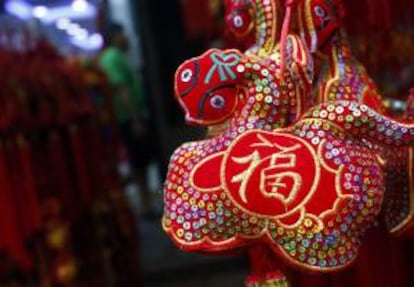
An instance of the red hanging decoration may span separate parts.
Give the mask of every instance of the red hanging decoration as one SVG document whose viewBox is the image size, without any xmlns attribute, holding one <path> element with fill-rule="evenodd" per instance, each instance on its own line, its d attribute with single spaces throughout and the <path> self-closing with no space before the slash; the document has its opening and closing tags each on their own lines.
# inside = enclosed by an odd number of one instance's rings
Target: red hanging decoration
<svg viewBox="0 0 414 287">
<path fill-rule="evenodd" d="M 101 121 L 113 128 L 114 122 L 111 110 L 111 99 L 107 97 L 106 105 L 107 115 L 105 119 L 98 117 L 98 111 L 94 110 L 82 66 L 75 62 L 67 62 L 47 43 L 31 39 L 28 33 L 23 34 L 21 46 L 17 47 L 10 31 L 4 32 L 1 26 L 1 37 L 5 34 L 8 42 L 0 47 L 0 87 L 0 101 L 1 105 L 0 122 L 0 140 L 2 144 L 0 151 L 0 211 L 2 218 L 0 222 L 0 246 L 2 250 L 0 266 L 2 278 L 14 280 L 18 271 L 22 280 L 27 278 L 27 284 L 47 286 L 102 286 L 94 283 L 103 281 L 93 278 L 103 273 L 103 264 L 95 264 L 90 271 L 87 267 L 80 278 L 76 272 L 79 266 L 90 266 L 94 259 L 99 258 L 108 250 L 107 239 L 102 237 L 98 231 L 105 223 L 99 222 L 100 227 L 95 227 L 96 203 L 98 198 L 100 206 L 114 204 L 110 193 L 120 188 L 115 168 L 112 163 L 104 163 L 103 157 L 113 153 L 117 135 L 114 131 L 108 141 L 108 146 L 104 146 L 105 139 L 95 122 Z M 116 217 L 120 211 L 115 209 L 106 211 L 105 218 Z M 98 80 L 94 85 L 103 90 L 108 90 L 105 81 Z M 79 227 L 80 219 L 87 215 L 94 220 L 83 222 L 84 226 Z M 13 272 L 2 267 L 13 262 Z M 99 244 L 89 244 L 89 240 L 101 240 Z M 75 256 L 75 248 L 82 256 Z M 86 240 L 74 240 L 75 236 Z M 112 226 L 119 227 L 115 220 Z M 123 209 L 123 216 L 129 212 Z M 124 254 L 123 258 L 133 256 Z M 71 231 L 72 225 L 77 227 Z M 106 250 L 101 250 L 104 244 Z"/>
<path fill-rule="evenodd" d="M 229 51 L 210 51 L 183 64 L 178 70 L 176 76 L 176 97 L 186 113 L 187 122 L 203 125 L 221 124 L 205 141 L 187 143 L 176 150 L 172 158 L 166 183 L 164 228 L 177 245 L 182 249 L 190 251 L 198 250 L 215 252 L 243 248 L 248 250 L 252 263 L 253 274 L 247 282 L 252 286 L 267 286 L 267 274 L 274 273 L 280 279 L 286 275 L 283 264 L 310 271 L 303 265 L 283 260 L 285 255 L 303 253 L 301 263 L 307 262 L 305 247 L 300 252 L 300 240 L 289 246 L 289 242 L 277 238 L 278 230 L 273 234 L 267 229 L 268 241 L 253 231 L 260 233 L 260 219 L 272 211 L 274 218 L 278 216 L 276 203 L 266 205 L 266 201 L 260 199 L 265 193 L 272 199 L 290 195 L 282 192 L 283 187 L 294 185 L 294 179 L 274 182 L 278 196 L 266 190 L 266 180 L 258 175 L 265 177 L 268 168 L 274 170 L 261 161 L 265 156 L 259 146 L 283 145 L 278 133 L 293 129 L 305 119 L 307 115 L 318 116 L 318 112 L 312 112 L 320 102 L 331 106 L 331 113 L 322 116 L 326 125 L 335 120 L 336 105 L 343 101 L 351 101 L 356 110 L 358 105 L 381 114 L 385 112 L 380 93 L 362 65 L 356 60 L 343 30 L 344 6 L 349 6 L 352 1 L 303 1 L 292 14 L 292 1 L 286 2 L 284 24 L 271 35 L 262 33 L 270 39 L 281 32 L 281 66 L 276 65 L 277 53 L 263 45 L 266 41 L 257 41 L 246 57 L 258 60 L 250 65 L 242 62 L 235 64 L 231 61 L 242 55 Z M 338 274 L 319 276 L 300 275 L 294 286 L 405 286 L 409 286 L 406 277 L 406 258 L 395 252 L 404 248 L 401 242 L 390 240 L 382 224 L 370 236 L 355 268 Z M 317 85 L 314 92 L 318 97 L 314 99 L 315 106 L 298 121 L 281 120 L 288 107 L 278 107 L 281 115 L 265 117 L 270 107 L 262 105 L 266 98 L 276 106 L 281 102 L 272 100 L 272 87 L 286 88 L 278 81 L 285 75 L 276 73 L 277 66 L 291 76 L 291 66 L 284 63 L 286 54 L 292 53 L 298 46 L 290 47 L 286 42 L 292 15 L 298 16 L 292 31 L 299 33 L 313 54 L 313 59 L 320 62 L 316 71 Z M 388 0 L 367 1 L 367 7 L 356 2 L 348 19 L 360 35 L 371 35 L 373 30 L 391 32 L 394 12 Z M 376 159 L 384 165 L 380 169 L 397 172 L 399 177 L 403 176 L 409 147 L 388 149 L 381 144 L 377 145 L 374 140 L 370 150 L 380 156 Z M 375 61 L 375 47 L 390 47 L 390 37 L 377 34 L 375 39 L 366 47 L 367 59 Z M 253 77 L 257 85 L 265 74 L 270 73 L 276 77 L 271 80 L 267 79 L 261 88 L 245 83 L 256 70 L 263 74 Z M 319 208 L 330 201 L 328 183 L 324 182 L 324 195 L 318 199 Z M 403 195 L 404 190 L 388 182 L 387 191 L 398 196 Z M 239 17 L 244 20 L 239 26 L 246 32 L 252 17 Z M 318 248 L 318 262 L 325 263 L 326 254 Z M 309 70 L 293 81 L 298 85 L 303 84 L 303 75 L 309 75 Z M 273 247 L 278 243 L 284 246 L 286 254 Z M 284 222 L 273 224 L 282 230 L 288 223 Z M 367 131 L 351 138 L 357 140 L 367 135 Z M 245 6 L 256 5 L 256 1 L 243 1 Z M 348 218 L 350 224 L 357 225 L 358 219 Z M 220 217 L 222 199 L 224 212 L 228 216 Z M 315 137 L 305 129 L 302 136 Z M 381 161 L 381 154 L 385 149 L 386 161 Z M 308 173 L 303 178 L 313 178 L 308 166 Z M 389 268 L 384 262 L 393 262 L 393 268 Z M 299 218 L 287 218 L 290 224 Z M 237 224 L 247 221 L 244 229 Z M 227 1 L 226 6 L 234 6 L 233 1 Z M 398 206 L 393 212 L 397 214 L 402 210 Z M 329 177 L 325 174 L 320 178 L 324 181 Z M 339 205 L 335 210 L 348 209 Z M 338 252 L 345 254 L 350 247 Z M 287 129 L 278 130 L 293 122 Z M 240 74 L 246 71 L 247 75 L 240 78 Z M 254 141 L 254 136 L 265 139 Z M 319 266 L 316 271 L 327 271 Z M 197 213 L 194 219 L 190 210 Z M 265 244 L 271 246 L 270 250 L 266 250 Z M 221 81 L 227 88 L 222 90 Z M 250 232 L 248 241 L 245 232 Z M 214 79 L 216 69 L 219 76 Z M 348 118 L 358 117 L 357 113 Z M 310 127 L 317 123 L 309 122 Z M 268 87 L 268 94 L 263 90 Z M 256 126 L 255 118 L 260 123 Z M 270 131 L 261 133 L 262 129 Z M 405 177 L 399 184 L 409 178 Z M 251 127 L 242 125 L 249 123 Z M 265 70 L 261 65 L 267 65 Z M 377 69 L 385 68 L 379 65 Z M 218 207 L 215 198 L 219 200 Z M 249 70 L 251 65 L 254 71 Z"/>
<path fill-rule="evenodd" d="M 282 78 L 284 75 L 285 67 L 286 47 L 287 37 L 289 33 L 289 29 L 291 20 L 292 12 L 293 8 L 302 0 L 285 0 L 285 17 L 282 25 L 281 36 L 280 44 L 281 48 L 281 72 Z"/>
</svg>

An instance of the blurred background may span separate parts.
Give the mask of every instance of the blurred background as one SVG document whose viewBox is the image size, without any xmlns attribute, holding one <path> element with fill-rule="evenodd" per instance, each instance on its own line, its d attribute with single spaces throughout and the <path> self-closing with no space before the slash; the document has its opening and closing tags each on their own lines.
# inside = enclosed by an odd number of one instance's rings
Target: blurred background
<svg viewBox="0 0 414 287">
<path fill-rule="evenodd" d="M 117 286 L 180 286 L 241 286 L 248 267 L 244 256 L 219 258 L 180 252 L 163 233 L 160 223 L 162 211 L 162 186 L 170 154 L 182 142 L 202 137 L 205 131 L 200 128 L 185 126 L 183 115 L 173 97 L 173 74 L 179 63 L 212 47 L 237 47 L 237 42 L 229 36 L 224 26 L 224 8 L 221 0 L 0 0 L 0 282 L 0 286 Z M 346 3 L 348 9 L 349 31 L 355 52 L 364 63 L 386 97 L 389 106 L 395 113 L 404 110 L 410 87 L 414 87 L 414 35 L 412 7 L 408 0 L 395 0 L 388 10 L 377 13 L 371 11 L 371 15 L 388 15 L 387 21 L 381 18 L 368 19 L 367 12 L 370 7 L 360 1 L 351 0 Z"/>
</svg>

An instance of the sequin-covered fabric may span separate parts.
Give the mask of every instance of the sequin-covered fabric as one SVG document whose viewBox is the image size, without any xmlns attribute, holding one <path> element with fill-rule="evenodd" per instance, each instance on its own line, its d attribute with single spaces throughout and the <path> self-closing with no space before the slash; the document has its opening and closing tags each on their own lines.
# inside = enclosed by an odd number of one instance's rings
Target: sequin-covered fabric
<svg viewBox="0 0 414 287">
<path fill-rule="evenodd" d="M 227 127 L 208 139 L 186 143 L 176 149 L 171 159 L 165 187 L 165 209 L 163 225 L 166 232 L 180 248 L 187 251 L 226 252 L 258 243 L 265 243 L 286 263 L 301 269 L 316 272 L 328 272 L 344 268 L 353 262 L 357 256 L 363 234 L 374 223 L 381 209 L 385 188 L 386 162 L 376 150 L 376 146 L 406 146 L 414 143 L 414 127 L 387 118 L 366 105 L 351 101 L 326 102 L 308 110 L 299 121 L 295 121 L 296 99 L 309 94 L 312 68 L 311 57 L 299 37 L 290 36 L 288 42 L 288 57 L 286 73 L 282 80 L 277 53 L 272 57 L 246 56 L 234 50 L 212 50 L 183 64 L 175 75 L 177 96 L 190 121 L 204 124 L 203 119 L 217 119 L 222 123 L 224 114 L 228 122 Z M 221 97 L 220 104 L 215 103 L 215 97 Z M 237 102 L 235 110 L 227 108 Z M 200 111 L 207 103 L 210 108 Z"/>
</svg>

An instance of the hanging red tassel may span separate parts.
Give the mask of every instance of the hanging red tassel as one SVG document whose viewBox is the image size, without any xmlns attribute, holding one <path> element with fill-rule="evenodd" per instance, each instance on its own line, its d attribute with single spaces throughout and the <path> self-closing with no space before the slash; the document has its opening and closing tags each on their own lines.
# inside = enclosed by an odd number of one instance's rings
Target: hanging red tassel
<svg viewBox="0 0 414 287">
<path fill-rule="evenodd" d="M 40 202 L 35 187 L 35 182 L 33 176 L 33 170 L 32 163 L 30 159 L 30 148 L 26 140 L 22 134 L 17 137 L 17 144 L 19 157 L 21 168 L 21 178 L 23 191 L 24 203 L 26 211 L 27 230 L 30 237 L 35 233 L 35 231 L 39 230 L 41 225 L 41 217 Z"/>
<path fill-rule="evenodd" d="M 69 128 L 69 135 L 71 150 L 74 162 L 75 169 L 81 201 L 85 204 L 89 203 L 91 198 L 91 194 L 90 183 L 88 175 L 87 166 L 85 160 L 85 154 L 82 148 L 82 138 L 77 125 L 71 125 Z"/>
<path fill-rule="evenodd" d="M 51 168 L 50 171 L 53 172 L 52 176 L 54 177 L 56 190 L 56 195 L 61 199 L 66 211 L 67 211 L 67 215 L 71 218 L 75 215 L 78 208 L 76 195 L 74 191 L 75 189 L 73 182 L 70 177 L 69 165 L 68 161 L 64 147 L 64 143 L 61 137 L 57 131 L 52 131 L 49 136 L 47 145 L 48 149 L 48 159 Z"/>
<path fill-rule="evenodd" d="M 282 27 L 280 44 L 281 54 L 281 74 L 282 78 L 284 77 L 286 56 L 286 50 L 287 38 L 289 31 L 290 24 L 292 11 L 292 7 L 295 2 L 295 0 L 286 0 L 285 7 L 285 15 Z"/>
<path fill-rule="evenodd" d="M 18 225 L 19 219 L 19 207 L 16 203 L 9 174 L 9 167 L 6 159 L 8 150 L 3 147 L 3 143 L 1 143 L 0 148 L 0 218 L 1 216 L 0 225 L 0 231 L 1 235 L 0 240 L 0 245 L 28 272 L 31 268 L 32 264 L 30 258 L 29 258 L 24 246 L 24 239 Z"/>
<path fill-rule="evenodd" d="M 97 193 L 103 190 L 106 185 L 106 179 L 102 170 L 104 165 L 103 160 L 102 144 L 101 144 L 99 132 L 95 122 L 91 120 L 84 124 L 84 125 L 80 131 L 82 135 L 82 143 L 84 150 L 88 150 L 88 153 L 85 154 L 87 167 L 91 184 L 91 192 L 94 192 L 93 196 L 97 195 Z"/>
<path fill-rule="evenodd" d="M 13 140 L 7 138 L 6 145 L 7 169 L 9 177 L 11 181 L 10 189 L 11 188 L 16 208 L 17 214 L 17 222 L 15 223 L 18 227 L 23 241 L 27 240 L 30 236 L 29 227 L 30 225 L 27 221 L 27 219 L 30 215 L 30 205 L 26 208 L 25 200 L 25 196 L 23 190 L 23 183 L 21 179 L 21 171 L 18 151 L 15 144 Z"/>
<path fill-rule="evenodd" d="M 251 268 L 251 274 L 247 282 L 253 283 L 262 280 L 270 280 L 279 281 L 286 280 L 285 271 L 283 266 L 277 259 L 274 254 L 269 248 L 269 247 L 263 244 L 259 244 L 254 246 L 249 249 L 249 256 Z"/>
</svg>

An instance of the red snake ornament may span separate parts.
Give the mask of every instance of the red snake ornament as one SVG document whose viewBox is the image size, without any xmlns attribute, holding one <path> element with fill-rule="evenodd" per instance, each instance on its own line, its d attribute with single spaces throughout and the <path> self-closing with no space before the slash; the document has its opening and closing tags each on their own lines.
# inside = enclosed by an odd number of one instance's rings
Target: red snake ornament
<svg viewBox="0 0 414 287">
<path fill-rule="evenodd" d="M 264 48 L 266 51 L 271 52 L 278 42 L 277 36 L 279 32 L 277 29 L 278 25 L 277 2 L 276 0 L 225 0 L 226 20 L 227 26 L 231 33 L 243 43 L 243 46 L 247 46 L 252 42 L 252 38 L 255 39 L 254 44 L 254 50 Z"/>
<path fill-rule="evenodd" d="M 313 96 L 300 102 L 302 112 L 309 106 L 329 101 L 338 101 L 342 100 L 353 101 L 366 105 L 381 113 L 387 113 L 382 101 L 382 97 L 366 70 L 353 55 L 345 32 L 342 27 L 345 12 L 343 0 L 302 0 L 296 5 L 293 20 L 290 26 L 298 33 L 311 51 L 317 70 L 313 92 Z M 413 227 L 414 207 L 414 188 L 412 182 L 413 150 L 409 148 L 396 148 L 392 150 L 383 150 L 377 146 L 377 150 L 388 163 L 387 182 L 387 197 L 384 203 L 384 217 L 386 225 L 391 234 L 405 237 L 414 235 Z M 277 20 L 280 13 L 287 9 L 278 1 L 258 1 L 272 5 L 273 9 L 267 9 L 269 16 Z M 273 42 L 278 35 L 280 28 L 273 28 L 274 34 L 264 34 L 264 39 L 257 43 Z M 273 53 L 260 48 L 261 56 L 267 53 L 269 57 Z M 256 33 L 261 30 L 257 21 L 255 27 Z M 278 23 L 274 21 L 274 26 Z"/>
<path fill-rule="evenodd" d="M 183 144 L 172 155 L 165 185 L 165 210 L 163 220 L 164 229 L 178 247 L 186 251 L 198 251 L 218 253 L 267 245 L 282 262 L 305 271 L 328 272 L 342 269 L 350 265 L 357 256 L 363 235 L 375 222 L 382 205 L 385 188 L 385 171 L 387 163 L 373 149 L 372 143 L 385 148 L 392 146 L 408 146 L 414 144 L 414 127 L 388 118 L 380 114 L 366 105 L 348 101 L 329 102 L 318 105 L 306 112 L 300 120 L 285 128 L 295 107 L 294 103 L 298 93 L 307 94 L 311 78 L 311 58 L 301 40 L 291 35 L 288 39 L 286 74 L 282 81 L 280 74 L 280 61 L 253 55 L 243 55 L 234 50 L 221 51 L 212 50 L 183 64 L 178 70 L 176 77 L 176 89 L 180 102 L 187 114 L 194 108 L 205 105 L 185 103 L 181 98 L 184 90 L 185 96 L 197 101 L 214 88 L 214 95 L 220 94 L 220 82 L 232 79 L 233 96 L 238 97 L 238 91 L 244 91 L 243 99 L 232 114 L 227 128 L 220 133 L 207 139 Z M 213 54 L 222 59 L 238 58 L 236 65 L 223 60 L 221 71 L 211 59 Z M 196 78 L 189 77 L 187 68 L 201 66 Z M 281 265 L 277 273 L 281 282 L 285 282 Z M 224 90 L 227 99 L 231 97 L 230 91 Z M 206 110 L 204 116 L 217 115 Z"/>
</svg>

